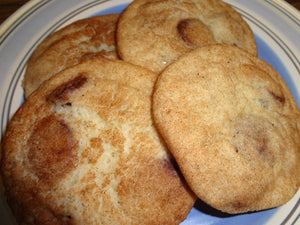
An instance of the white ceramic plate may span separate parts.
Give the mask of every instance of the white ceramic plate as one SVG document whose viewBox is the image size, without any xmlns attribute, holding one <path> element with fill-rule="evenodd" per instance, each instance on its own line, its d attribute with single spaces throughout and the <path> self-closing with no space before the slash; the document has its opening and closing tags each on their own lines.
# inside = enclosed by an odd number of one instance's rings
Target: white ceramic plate
<svg viewBox="0 0 300 225">
<path fill-rule="evenodd" d="M 113 0 L 109 1 L 89 0 L 31 0 L 0 26 L 0 110 L 1 116 L 0 127 L 2 136 L 11 117 L 23 101 L 23 92 L 21 84 L 27 61 L 37 45 L 52 32 L 76 20 L 95 15 L 113 13 L 120 13 L 129 4 L 130 0 Z M 225 0 L 230 4 L 244 17 L 254 31 L 258 46 L 259 56 L 271 64 L 282 76 L 290 88 L 299 106 L 300 104 L 300 13 L 294 8 L 281 0 Z M 221 225 L 225 224 L 244 225 L 262 224 L 273 225 L 291 225 L 300 224 L 300 190 L 295 197 L 284 206 L 270 210 L 233 216 L 224 215 L 198 201 L 186 220 L 181 224 Z M 0 219 L 3 224 L 10 225 L 14 224 L 12 217 L 3 196 L 0 200 Z"/>
</svg>

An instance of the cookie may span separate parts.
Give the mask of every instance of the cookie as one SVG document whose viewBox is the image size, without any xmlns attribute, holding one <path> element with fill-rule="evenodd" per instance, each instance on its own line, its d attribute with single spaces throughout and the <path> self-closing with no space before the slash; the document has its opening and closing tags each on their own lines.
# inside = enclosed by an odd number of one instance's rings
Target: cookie
<svg viewBox="0 0 300 225">
<path fill-rule="evenodd" d="M 300 182 L 300 111 L 288 87 L 278 73 L 266 62 L 234 46 L 226 45 L 212 45 L 195 50 L 183 56 L 164 70 L 160 75 L 154 88 L 153 101 L 153 115 L 156 126 L 176 160 L 188 184 L 198 197 L 211 206 L 221 211 L 233 214 L 272 208 L 282 205 L 292 198 L 299 188 Z"/>
<path fill-rule="evenodd" d="M 180 55 L 184 54 L 193 49 L 207 45 L 218 43 L 232 44 L 244 49 L 254 55 L 257 55 L 257 49 L 255 39 L 252 30 L 240 14 L 229 5 L 219 0 L 190 0 L 186 1 L 168 0 L 161 1 L 155 0 L 134 0 L 127 8 L 120 17 L 117 30 L 117 50 L 121 58 L 126 61 L 142 66 L 156 72 L 162 71 L 168 64 L 177 59 Z"/>
<path fill-rule="evenodd" d="M 23 82 L 23 86 L 26 98 L 44 81 L 48 79 L 55 74 L 67 68 L 75 65 L 86 60 L 98 57 L 104 57 L 114 59 L 118 59 L 115 41 L 115 32 L 117 23 L 119 16 L 118 14 L 109 14 L 107 15 L 102 15 L 80 20 L 73 23 L 55 32 L 44 40 L 36 49 L 29 60 L 25 73 Z"/>
<path fill-rule="evenodd" d="M 28 224 L 178 224 L 185 219 L 192 208 L 196 198 L 173 165 L 173 160 L 153 125 L 151 114 L 151 91 L 156 75 L 145 69 L 117 60 L 98 58 L 82 63 L 62 71 L 43 83 L 27 100 L 16 113 L 10 122 L 3 141 L 2 170 L 8 201 L 18 221 Z"/>
</svg>

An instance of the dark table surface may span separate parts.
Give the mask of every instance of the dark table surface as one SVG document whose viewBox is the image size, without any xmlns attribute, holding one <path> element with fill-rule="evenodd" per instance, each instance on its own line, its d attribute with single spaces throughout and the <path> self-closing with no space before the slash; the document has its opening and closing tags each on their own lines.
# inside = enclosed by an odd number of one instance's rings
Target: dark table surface
<svg viewBox="0 0 300 225">
<path fill-rule="evenodd" d="M 30 0 L 0 0 L 0 24 L 4 21 L 12 14 L 23 5 Z M 300 0 L 286 0 L 287 2 L 299 10 L 300 10 Z"/>
</svg>

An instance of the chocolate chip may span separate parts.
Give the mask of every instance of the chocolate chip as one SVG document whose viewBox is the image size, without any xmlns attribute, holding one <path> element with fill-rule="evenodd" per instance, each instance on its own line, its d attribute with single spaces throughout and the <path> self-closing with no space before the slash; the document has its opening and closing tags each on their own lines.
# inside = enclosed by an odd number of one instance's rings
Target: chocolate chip
<svg viewBox="0 0 300 225">
<path fill-rule="evenodd" d="M 80 75 L 76 77 L 72 80 L 65 83 L 64 83 L 55 89 L 47 96 L 46 100 L 50 102 L 54 103 L 62 101 L 68 100 L 70 94 L 77 89 L 81 88 L 87 81 L 87 77 L 82 74 L 78 74 Z"/>
<path fill-rule="evenodd" d="M 271 91 L 269 91 L 269 92 L 275 100 L 281 103 L 282 104 L 286 103 L 285 102 L 285 100 L 284 96 L 280 96 Z"/>
</svg>

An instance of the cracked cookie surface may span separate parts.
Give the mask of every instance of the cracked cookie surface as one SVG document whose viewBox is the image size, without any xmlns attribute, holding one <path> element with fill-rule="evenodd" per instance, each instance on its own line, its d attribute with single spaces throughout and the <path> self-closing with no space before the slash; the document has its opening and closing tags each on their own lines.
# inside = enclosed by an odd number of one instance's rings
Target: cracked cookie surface
<svg viewBox="0 0 300 225">
<path fill-rule="evenodd" d="M 8 201 L 18 221 L 26 224 L 178 224 L 185 219 L 192 208 L 196 198 L 184 181 L 175 167 L 171 156 L 153 125 L 151 113 L 151 94 L 156 75 L 150 71 L 121 61 L 98 58 L 77 65 L 56 75 L 41 85 L 20 108 L 10 122 L 3 141 L 2 170 Z"/>
</svg>

